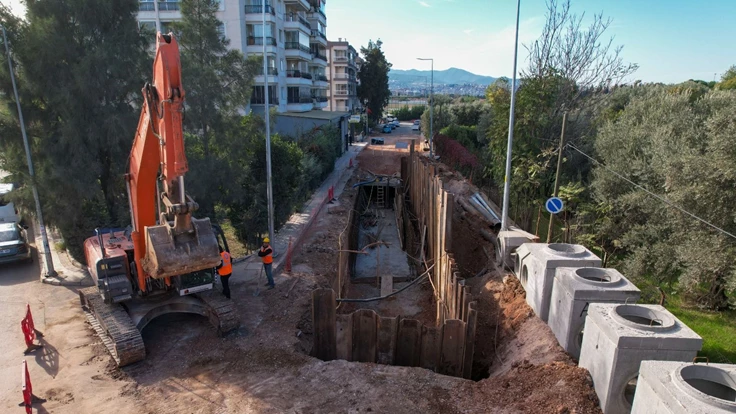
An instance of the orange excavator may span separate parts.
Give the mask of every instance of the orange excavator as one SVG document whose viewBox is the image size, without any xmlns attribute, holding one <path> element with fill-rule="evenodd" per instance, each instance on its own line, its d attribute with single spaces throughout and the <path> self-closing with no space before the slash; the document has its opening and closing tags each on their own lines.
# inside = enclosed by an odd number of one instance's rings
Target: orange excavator
<svg viewBox="0 0 736 414">
<path fill-rule="evenodd" d="M 130 206 L 131 226 L 125 230 L 99 231 L 83 243 L 88 270 L 97 286 L 80 290 L 80 300 L 87 317 L 120 367 L 145 359 L 145 349 L 141 334 L 144 327 L 155 317 L 168 313 L 192 313 L 206 316 L 221 334 L 236 329 L 239 324 L 233 303 L 213 291 L 214 269 L 220 262 L 220 247 L 227 251 L 227 243 L 221 230 L 206 218 L 199 219 L 192 217 L 199 205 L 185 193 L 184 175 L 188 171 L 182 125 L 185 92 L 181 80 L 181 68 L 178 44 L 172 34 L 165 35 L 158 32 L 156 43 L 156 52 L 153 67 L 153 83 L 144 85 L 141 114 L 125 177 Z"/>
</svg>

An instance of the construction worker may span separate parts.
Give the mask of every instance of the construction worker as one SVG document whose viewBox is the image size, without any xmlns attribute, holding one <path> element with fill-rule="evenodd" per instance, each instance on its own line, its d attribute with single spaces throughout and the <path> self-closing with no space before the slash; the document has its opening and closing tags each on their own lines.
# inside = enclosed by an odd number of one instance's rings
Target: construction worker
<svg viewBox="0 0 736 414">
<path fill-rule="evenodd" d="M 258 256 L 262 258 L 263 265 L 266 275 L 267 279 L 267 283 L 265 285 L 269 289 L 273 289 L 275 285 L 272 274 L 273 251 L 270 245 L 270 240 L 267 236 L 263 240 L 262 246 L 258 252 Z"/>
<path fill-rule="evenodd" d="M 223 289 L 223 293 L 226 298 L 230 299 L 231 297 L 229 285 L 229 279 L 232 273 L 232 259 L 230 254 L 221 247 L 219 247 L 221 258 L 221 262 L 217 269 L 219 274 Z"/>
</svg>

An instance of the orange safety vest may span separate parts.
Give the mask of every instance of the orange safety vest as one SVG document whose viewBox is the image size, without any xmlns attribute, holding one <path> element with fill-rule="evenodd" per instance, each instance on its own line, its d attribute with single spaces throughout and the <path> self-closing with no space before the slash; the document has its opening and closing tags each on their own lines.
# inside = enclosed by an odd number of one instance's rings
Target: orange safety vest
<svg viewBox="0 0 736 414">
<path fill-rule="evenodd" d="M 222 260 L 222 268 L 221 266 L 219 270 L 218 268 L 218 273 L 222 276 L 226 276 L 232 274 L 232 268 L 231 257 L 229 253 L 225 251 L 224 250 L 221 254 Z"/>
<path fill-rule="evenodd" d="M 265 264 L 271 264 L 273 261 L 272 252 L 267 255 L 262 257 L 262 262 Z M 261 248 L 261 252 L 264 252 L 266 249 L 262 246 Z M 268 248 L 269 248 L 273 251 L 272 247 L 269 244 Z"/>
</svg>

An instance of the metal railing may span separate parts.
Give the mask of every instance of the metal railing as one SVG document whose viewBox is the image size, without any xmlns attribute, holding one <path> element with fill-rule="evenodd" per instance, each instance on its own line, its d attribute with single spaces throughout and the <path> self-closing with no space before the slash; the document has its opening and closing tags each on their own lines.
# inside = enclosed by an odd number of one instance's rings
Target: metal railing
<svg viewBox="0 0 736 414">
<path fill-rule="evenodd" d="M 313 78 L 311 74 L 307 73 L 302 73 L 302 77 L 303 79 L 307 79 L 312 80 Z"/>
<path fill-rule="evenodd" d="M 327 61 L 327 57 L 318 53 L 313 53 L 313 58 L 322 60 L 326 62 Z"/>
<path fill-rule="evenodd" d="M 256 37 L 250 36 L 247 38 L 247 42 L 248 46 L 259 45 L 263 45 L 263 37 L 260 36 Z M 266 45 L 276 46 L 276 39 L 272 37 L 266 37 Z"/>
<path fill-rule="evenodd" d="M 348 60 L 347 56 L 342 56 L 338 55 L 334 57 L 334 60 L 337 62 L 347 62 Z"/>
<path fill-rule="evenodd" d="M 322 17 L 326 19 L 326 15 L 325 14 L 321 9 L 317 8 L 313 8 L 309 11 L 312 13 L 317 13 L 321 15 Z"/>
<path fill-rule="evenodd" d="M 140 3 L 139 1 L 139 11 L 153 11 L 155 10 L 155 6 L 153 2 L 145 2 L 141 1 Z"/>
<path fill-rule="evenodd" d="M 313 99 L 318 102 L 321 103 L 327 102 L 328 100 L 329 99 L 325 96 L 314 96 Z"/>
<path fill-rule="evenodd" d="M 342 95 L 346 96 L 348 95 L 348 91 L 346 90 L 335 90 L 335 95 Z"/>
<path fill-rule="evenodd" d="M 314 37 L 320 37 L 326 41 L 327 39 L 325 34 L 317 30 L 311 30 L 311 36 Z"/>
<path fill-rule="evenodd" d="M 344 73 L 336 73 L 332 75 L 333 77 L 333 79 L 342 80 L 347 80 L 348 78 L 348 74 Z"/>
<path fill-rule="evenodd" d="M 299 50 L 306 53 L 311 53 L 310 48 L 301 44 L 298 42 L 285 42 L 285 49 L 290 50 Z"/>
<path fill-rule="evenodd" d="M 278 69 L 275 67 L 268 67 L 267 69 L 267 73 L 268 75 L 277 76 L 278 74 Z M 263 75 L 263 71 L 261 68 L 260 74 Z"/>
<path fill-rule="evenodd" d="M 261 5 L 246 5 L 245 4 L 244 9 L 245 14 L 258 14 L 263 13 L 263 6 Z M 275 15 L 275 11 L 273 7 L 269 4 L 267 2 L 266 7 L 266 12 Z"/>
<path fill-rule="evenodd" d="M 315 75 L 314 79 L 318 81 L 327 82 L 329 82 L 329 79 L 324 75 Z"/>
<path fill-rule="evenodd" d="M 261 96 L 261 97 L 252 96 L 251 99 L 250 103 L 252 104 L 259 105 L 264 105 L 265 103 L 265 97 Z M 273 95 L 269 95 L 269 105 L 278 105 L 279 103 L 279 99 L 277 96 Z"/>
<path fill-rule="evenodd" d="M 305 19 L 300 15 L 292 12 L 293 13 L 286 13 L 284 16 L 284 20 L 290 22 L 297 22 L 301 24 L 307 28 L 308 29 L 307 31 L 311 32 L 311 24 Z"/>
<path fill-rule="evenodd" d="M 179 1 L 159 1 L 158 6 L 159 11 L 176 11 L 180 10 L 180 5 Z"/>
<path fill-rule="evenodd" d="M 287 70 L 286 73 L 287 78 L 301 78 L 302 76 L 302 72 L 299 70 L 295 70 L 291 69 L 293 70 Z"/>
<path fill-rule="evenodd" d="M 297 97 L 289 96 L 287 102 L 289 104 L 297 104 L 312 103 L 313 101 L 311 97 L 305 96 L 301 96 Z"/>
</svg>

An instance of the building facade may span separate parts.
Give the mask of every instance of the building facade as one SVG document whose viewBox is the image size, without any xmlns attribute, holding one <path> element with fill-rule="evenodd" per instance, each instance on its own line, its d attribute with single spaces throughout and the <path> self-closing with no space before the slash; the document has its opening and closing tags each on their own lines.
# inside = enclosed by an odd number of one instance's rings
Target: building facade
<svg viewBox="0 0 736 414">
<path fill-rule="evenodd" d="M 330 85 L 328 91 L 328 104 L 327 109 L 331 111 L 347 112 L 354 113 L 361 110 L 361 106 L 357 96 L 357 91 L 358 83 L 357 74 L 362 60 L 352 45 L 349 44 L 347 40 L 339 39 L 335 42 L 331 41 L 327 42 L 328 59 L 327 72 L 327 76 L 330 80 Z"/>
<path fill-rule="evenodd" d="M 326 110 L 328 106 L 327 48 L 325 0 L 266 0 L 266 25 L 263 24 L 263 0 L 219 0 L 220 5 L 217 17 L 222 23 L 220 33 L 230 41 L 229 48 L 242 51 L 246 56 L 263 55 L 264 31 L 266 47 L 267 71 L 256 76 L 251 104 L 251 109 L 257 112 L 263 112 L 265 104 L 265 84 L 267 80 L 269 93 L 269 104 L 280 112 L 305 112 L 313 110 Z M 153 0 L 140 0 L 139 24 L 167 33 L 170 22 L 182 19 L 178 0 L 157 1 Z"/>
</svg>

